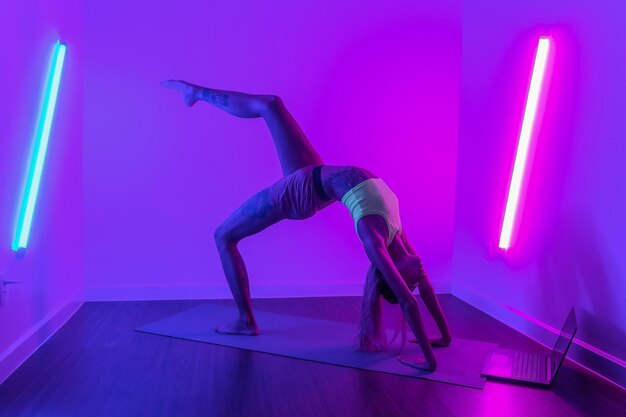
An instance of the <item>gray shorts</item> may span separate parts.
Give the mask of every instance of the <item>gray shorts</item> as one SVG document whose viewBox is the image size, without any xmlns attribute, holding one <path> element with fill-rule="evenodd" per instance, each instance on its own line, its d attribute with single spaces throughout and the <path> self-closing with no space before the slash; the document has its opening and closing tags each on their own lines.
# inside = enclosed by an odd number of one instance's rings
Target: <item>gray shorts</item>
<svg viewBox="0 0 626 417">
<path fill-rule="evenodd" d="M 332 204 L 333 200 L 324 201 L 317 191 L 314 184 L 313 177 L 313 173 L 314 165 L 309 165 L 295 171 L 289 175 L 282 178 L 269 187 L 270 195 L 270 199 L 275 208 L 287 219 L 300 220 L 308 218 L 312 216 L 320 210 Z"/>
</svg>

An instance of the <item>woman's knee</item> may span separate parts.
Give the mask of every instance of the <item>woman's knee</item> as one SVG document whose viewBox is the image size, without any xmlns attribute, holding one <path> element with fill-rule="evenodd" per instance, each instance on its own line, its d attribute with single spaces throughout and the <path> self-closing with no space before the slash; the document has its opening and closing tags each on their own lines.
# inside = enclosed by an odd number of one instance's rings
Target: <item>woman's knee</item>
<svg viewBox="0 0 626 417">
<path fill-rule="evenodd" d="M 227 249 L 229 246 L 236 245 L 238 242 L 231 230 L 226 224 L 222 224 L 216 228 L 214 232 L 214 239 L 218 250 Z"/>
<path fill-rule="evenodd" d="M 264 114 L 270 112 L 275 111 L 284 107 L 284 103 L 280 97 L 276 95 L 264 95 L 260 97 L 260 101 Z"/>
</svg>

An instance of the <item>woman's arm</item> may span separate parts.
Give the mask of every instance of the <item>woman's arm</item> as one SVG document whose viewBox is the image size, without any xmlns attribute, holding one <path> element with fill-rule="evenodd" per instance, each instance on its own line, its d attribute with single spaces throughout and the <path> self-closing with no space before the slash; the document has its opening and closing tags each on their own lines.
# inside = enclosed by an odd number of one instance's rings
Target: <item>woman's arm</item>
<svg viewBox="0 0 626 417">
<path fill-rule="evenodd" d="M 416 256 L 417 256 L 416 252 L 414 248 L 408 240 L 408 239 L 404 230 L 403 229 L 400 236 L 403 245 L 409 254 Z"/>
<path fill-rule="evenodd" d="M 433 289 L 428 276 L 422 269 L 422 274 L 418 282 L 418 287 L 420 295 L 432 317 L 433 317 L 442 336 L 439 338 L 431 340 L 431 345 L 443 347 L 449 345 L 451 341 L 451 334 L 446 320 L 435 293 Z M 408 240 L 408 239 L 403 229 L 401 235 L 401 239 L 407 251 L 411 254 L 417 256 L 415 250 Z"/>
<path fill-rule="evenodd" d="M 386 248 L 387 227 L 384 219 L 379 216 L 372 215 L 363 217 L 357 225 L 357 231 L 363 243 L 365 251 L 373 266 L 380 271 L 398 300 L 403 313 L 420 346 L 425 357 L 425 362 L 419 368 L 434 371 L 437 365 L 433 351 L 428 339 L 419 309 L 417 300 L 410 291 L 393 262 Z"/>
</svg>

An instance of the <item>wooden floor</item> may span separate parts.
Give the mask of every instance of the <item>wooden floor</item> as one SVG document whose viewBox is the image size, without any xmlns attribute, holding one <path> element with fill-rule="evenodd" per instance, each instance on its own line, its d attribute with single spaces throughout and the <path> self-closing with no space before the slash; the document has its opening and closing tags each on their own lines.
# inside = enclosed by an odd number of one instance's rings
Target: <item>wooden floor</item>
<svg viewBox="0 0 626 417">
<path fill-rule="evenodd" d="M 435 382 L 329 365 L 135 332 L 136 327 L 205 302 L 231 304 L 227 301 L 144 301 L 140 302 L 92 302 L 84 304 L 74 316 L 0 387 L 0 416 L 90 416 L 230 416 L 343 416 L 597 416 L 626 416 L 626 394 L 572 363 L 565 363 L 551 389 L 492 382 L 487 382 L 483 391 Z M 439 297 L 455 336 L 499 343 L 503 346 L 544 353 L 541 346 L 449 294 Z M 255 309 L 355 323 L 358 317 L 359 297 L 254 300 Z M 389 327 L 393 327 L 396 310 L 391 308 L 386 315 Z"/>
</svg>

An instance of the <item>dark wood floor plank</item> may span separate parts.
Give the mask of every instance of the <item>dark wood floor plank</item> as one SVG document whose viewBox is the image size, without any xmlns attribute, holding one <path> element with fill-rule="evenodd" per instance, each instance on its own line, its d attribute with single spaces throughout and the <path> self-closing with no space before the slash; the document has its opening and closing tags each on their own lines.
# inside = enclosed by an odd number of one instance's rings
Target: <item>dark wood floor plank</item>
<svg viewBox="0 0 626 417">
<path fill-rule="evenodd" d="M 232 416 L 421 416 L 626 416 L 626 394 L 571 362 L 565 364 L 551 390 L 489 381 L 482 391 L 434 382 L 322 364 L 214 345 L 193 342 L 135 332 L 136 327 L 205 302 L 232 305 L 231 301 L 193 301 L 88 302 L 46 343 L 0 387 L 0 416 Z M 498 343 L 503 346 L 545 353 L 542 346 L 450 295 L 441 295 L 440 299 L 455 336 Z M 330 297 L 297 299 L 254 299 L 255 309 L 353 323 L 358 321 L 359 297 Z M 386 305 L 385 322 L 388 327 L 396 326 L 399 316 L 398 307 Z M 429 331 L 434 333 L 433 320 L 426 320 Z"/>
</svg>

